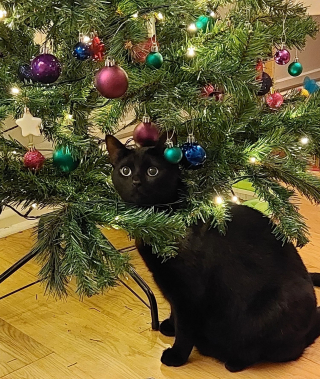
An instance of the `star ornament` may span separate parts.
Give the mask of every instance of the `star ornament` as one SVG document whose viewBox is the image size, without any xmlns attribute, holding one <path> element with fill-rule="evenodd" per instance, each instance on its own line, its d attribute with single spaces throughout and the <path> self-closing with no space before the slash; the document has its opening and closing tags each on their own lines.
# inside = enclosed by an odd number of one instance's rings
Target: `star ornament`
<svg viewBox="0 0 320 379">
<path fill-rule="evenodd" d="M 21 128 L 22 132 L 22 136 L 25 137 L 29 135 L 38 136 L 42 135 L 41 134 L 40 130 L 40 126 L 42 122 L 41 118 L 33 117 L 28 108 L 25 108 L 23 117 L 21 118 L 16 120 L 16 124 Z"/>
</svg>

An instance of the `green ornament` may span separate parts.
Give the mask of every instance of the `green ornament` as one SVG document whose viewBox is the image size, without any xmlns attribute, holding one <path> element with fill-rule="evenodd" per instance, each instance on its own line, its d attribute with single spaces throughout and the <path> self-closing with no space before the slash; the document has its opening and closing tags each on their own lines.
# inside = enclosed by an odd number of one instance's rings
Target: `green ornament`
<svg viewBox="0 0 320 379">
<path fill-rule="evenodd" d="M 150 68 L 154 69 L 158 69 L 162 66 L 163 62 L 163 58 L 161 54 L 157 51 L 152 51 L 147 55 L 146 60 L 146 65 Z"/>
<path fill-rule="evenodd" d="M 167 161 L 174 164 L 179 163 L 183 156 L 182 150 L 178 147 L 169 145 L 165 150 L 164 152 L 164 156 Z"/>
<path fill-rule="evenodd" d="M 195 23 L 197 29 L 201 30 L 206 31 L 208 24 L 210 20 L 210 17 L 204 15 L 200 15 L 202 16 L 199 16 Z"/>
<path fill-rule="evenodd" d="M 74 159 L 72 156 L 70 151 L 68 147 L 62 147 L 60 148 L 55 150 L 53 154 L 53 164 L 62 171 L 66 173 L 68 173 L 74 170 L 78 167 L 79 163 L 79 161 Z"/>
<path fill-rule="evenodd" d="M 290 75 L 295 77 L 300 75 L 302 73 L 303 69 L 301 63 L 296 60 L 296 61 L 291 63 L 288 67 L 288 72 Z"/>
</svg>

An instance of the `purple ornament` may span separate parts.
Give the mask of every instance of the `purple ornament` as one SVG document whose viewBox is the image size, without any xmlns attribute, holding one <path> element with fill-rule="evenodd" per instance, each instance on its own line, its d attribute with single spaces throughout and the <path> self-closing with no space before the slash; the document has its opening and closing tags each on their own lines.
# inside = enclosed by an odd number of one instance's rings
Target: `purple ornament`
<svg viewBox="0 0 320 379">
<path fill-rule="evenodd" d="M 34 78 L 38 81 L 42 83 L 47 84 L 55 82 L 59 77 L 61 73 L 61 65 L 58 59 L 54 55 L 50 54 L 40 54 L 32 60 L 31 65 L 31 70 Z"/>
<path fill-rule="evenodd" d="M 290 59 L 290 53 L 289 51 L 285 49 L 281 49 L 276 52 L 274 58 L 276 63 L 280 65 L 284 65 L 288 63 L 289 63 Z"/>
<path fill-rule="evenodd" d="M 142 122 L 138 125 L 136 127 L 133 132 L 133 140 L 138 144 L 141 146 L 154 146 L 158 140 L 159 138 L 159 131 L 155 124 L 151 122 L 149 117 L 148 116 L 144 116 Z"/>
<path fill-rule="evenodd" d="M 128 85 L 128 78 L 127 73 L 119 66 L 113 65 L 103 67 L 96 75 L 95 78 L 95 86 L 101 95 L 105 97 L 110 99 L 117 98 L 121 97 L 127 91 Z"/>
</svg>

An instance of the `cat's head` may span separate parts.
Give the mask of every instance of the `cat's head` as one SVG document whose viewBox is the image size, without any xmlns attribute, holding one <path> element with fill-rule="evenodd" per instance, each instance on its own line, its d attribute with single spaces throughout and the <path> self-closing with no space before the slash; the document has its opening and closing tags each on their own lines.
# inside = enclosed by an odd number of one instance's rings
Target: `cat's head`
<svg viewBox="0 0 320 379">
<path fill-rule="evenodd" d="M 110 161 L 113 166 L 112 178 L 115 188 L 121 197 L 126 202 L 141 205 L 147 205 L 166 204 L 171 203 L 177 200 L 180 181 L 180 171 L 178 165 L 169 163 L 164 157 L 164 153 L 166 136 L 161 136 L 156 146 L 131 149 L 126 148 L 120 141 L 111 135 L 106 135 L 106 141 L 107 149 L 109 153 Z"/>
</svg>

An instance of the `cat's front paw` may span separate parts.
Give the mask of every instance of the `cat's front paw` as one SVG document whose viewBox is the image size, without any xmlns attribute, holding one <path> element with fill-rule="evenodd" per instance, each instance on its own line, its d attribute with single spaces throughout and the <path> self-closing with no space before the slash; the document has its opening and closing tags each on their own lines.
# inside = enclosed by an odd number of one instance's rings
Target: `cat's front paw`
<svg viewBox="0 0 320 379">
<path fill-rule="evenodd" d="M 235 360 L 234 361 L 230 360 L 225 363 L 225 368 L 231 372 L 238 372 L 244 370 L 249 365 L 241 361 Z"/>
<path fill-rule="evenodd" d="M 166 365 L 168 366 L 172 366 L 177 367 L 183 365 L 185 362 L 186 364 L 187 359 L 181 355 L 176 350 L 172 348 L 169 348 L 165 350 L 164 351 L 161 358 L 161 362 Z"/>
<path fill-rule="evenodd" d="M 160 331 L 163 335 L 168 336 L 175 336 L 175 330 L 174 325 L 173 325 L 171 320 L 169 318 L 165 320 L 160 324 Z"/>
</svg>

